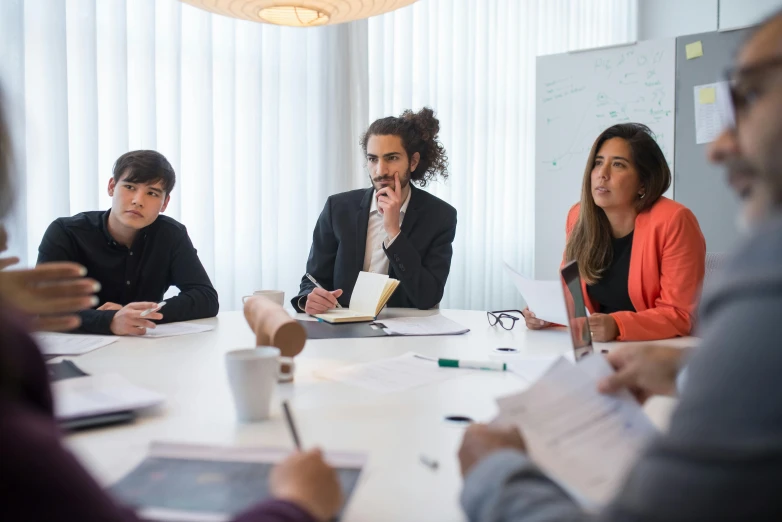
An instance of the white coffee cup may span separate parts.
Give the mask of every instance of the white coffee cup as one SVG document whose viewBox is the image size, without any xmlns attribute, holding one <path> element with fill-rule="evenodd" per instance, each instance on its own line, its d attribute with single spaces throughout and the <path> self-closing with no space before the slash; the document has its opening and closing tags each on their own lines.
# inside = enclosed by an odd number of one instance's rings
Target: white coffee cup
<svg viewBox="0 0 782 522">
<path fill-rule="evenodd" d="M 280 306 L 284 306 L 284 302 L 285 296 L 284 291 L 276 290 L 260 290 L 255 292 L 250 296 L 243 296 L 242 301 L 244 304 L 249 297 L 262 296 L 280 305 Z"/>
<path fill-rule="evenodd" d="M 230 351 L 226 355 L 226 367 L 229 384 L 231 389 L 238 418 L 240 422 L 255 422 L 268 418 L 273 393 L 278 380 L 292 380 L 295 365 L 292 357 L 280 357 L 279 348 L 262 346 L 255 348 Z M 283 364 L 289 367 L 289 372 L 284 372 L 280 369 Z"/>
</svg>

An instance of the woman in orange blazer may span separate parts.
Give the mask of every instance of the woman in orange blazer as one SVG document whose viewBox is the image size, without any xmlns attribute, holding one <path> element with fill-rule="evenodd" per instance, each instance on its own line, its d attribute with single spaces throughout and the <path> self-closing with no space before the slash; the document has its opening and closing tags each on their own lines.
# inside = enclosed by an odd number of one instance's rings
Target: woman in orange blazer
<svg viewBox="0 0 782 522">
<path fill-rule="evenodd" d="M 705 270 L 705 241 L 696 218 L 690 210 L 678 203 L 662 196 L 671 184 L 671 174 L 664 156 L 647 126 L 627 122 L 610 127 L 599 136 L 592 147 L 584 174 L 581 202 L 572 207 L 567 218 L 567 243 L 563 260 L 578 261 L 586 305 L 590 312 L 589 325 L 595 341 L 634 341 L 660 339 L 689 335 Z M 547 322 L 537 319 L 532 311 L 524 310 L 528 328 L 537 329 L 549 326 Z"/>
</svg>

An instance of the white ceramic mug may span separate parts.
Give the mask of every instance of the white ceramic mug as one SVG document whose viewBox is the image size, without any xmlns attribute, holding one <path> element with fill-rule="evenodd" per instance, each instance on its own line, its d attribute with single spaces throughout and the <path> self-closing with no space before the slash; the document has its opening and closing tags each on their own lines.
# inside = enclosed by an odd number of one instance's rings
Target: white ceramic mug
<svg viewBox="0 0 782 522">
<path fill-rule="evenodd" d="M 262 296 L 280 305 L 280 306 L 284 306 L 284 302 L 285 296 L 284 291 L 276 290 L 260 290 L 255 292 L 250 296 L 243 296 L 242 301 L 244 304 L 249 297 Z"/>
<path fill-rule="evenodd" d="M 272 397 L 276 383 L 280 380 L 292 380 L 295 366 L 293 359 L 289 357 L 281 357 L 279 348 L 262 346 L 255 348 L 230 351 L 226 355 L 226 366 L 228 379 L 234 400 L 238 419 L 242 422 L 257 422 L 268 418 Z M 290 369 L 286 372 L 281 371 L 281 365 L 285 365 Z"/>
</svg>

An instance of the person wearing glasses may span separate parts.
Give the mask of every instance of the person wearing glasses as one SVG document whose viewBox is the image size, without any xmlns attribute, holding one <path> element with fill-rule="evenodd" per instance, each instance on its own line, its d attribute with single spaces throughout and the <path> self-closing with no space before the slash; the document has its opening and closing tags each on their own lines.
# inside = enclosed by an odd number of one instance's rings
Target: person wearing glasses
<svg viewBox="0 0 782 522">
<path fill-rule="evenodd" d="M 315 227 L 305 275 L 301 280 L 300 291 L 290 302 L 297 311 L 315 315 L 340 306 L 348 306 L 360 271 L 387 274 L 401 282 L 387 306 L 426 309 L 433 308 L 440 302 L 450 269 L 458 212 L 450 205 L 413 185 L 423 187 L 438 178 L 448 179 L 446 150 L 438 139 L 440 125 L 431 108 L 424 108 L 417 113 L 407 110 L 398 117 L 381 118 L 372 123 L 361 140 L 371 187 L 337 194 L 329 197 Z"/>
<path fill-rule="evenodd" d="M 459 454 L 465 485 L 460 499 L 470 522 L 640 521 L 782 521 L 782 500 L 778 485 L 782 476 L 782 395 L 778 390 L 782 364 L 778 324 L 782 311 L 782 87 L 782 10 L 757 28 L 738 54 L 738 68 L 730 73 L 736 126 L 725 131 L 710 146 L 709 159 L 726 167 L 729 183 L 742 200 L 742 218 L 747 224 L 746 237 L 726 263 L 718 281 L 706 291 L 701 307 L 699 326 L 702 349 L 686 350 L 649 344 L 642 347 L 623 347 L 607 356 L 617 371 L 598 385 L 602 392 L 611 393 L 627 387 L 641 402 L 652 395 L 679 393 L 680 399 L 668 430 L 652 441 L 626 477 L 615 498 L 599 513 L 587 513 L 526 457 L 525 441 L 518 431 L 475 424 L 467 429 Z"/>
<path fill-rule="evenodd" d="M 640 341 L 689 335 L 705 271 L 706 244 L 697 220 L 692 212 L 681 204 L 662 196 L 671 185 L 671 173 L 663 153 L 647 126 L 636 123 L 613 125 L 598 136 L 589 155 L 583 178 L 581 201 L 572 207 L 567 217 L 565 261 L 577 260 L 582 281 L 585 304 L 590 312 L 589 327 L 594 341 Z M 549 323 L 536 318 L 533 310 L 524 310 L 526 326 L 532 330 L 547 327 Z"/>
</svg>

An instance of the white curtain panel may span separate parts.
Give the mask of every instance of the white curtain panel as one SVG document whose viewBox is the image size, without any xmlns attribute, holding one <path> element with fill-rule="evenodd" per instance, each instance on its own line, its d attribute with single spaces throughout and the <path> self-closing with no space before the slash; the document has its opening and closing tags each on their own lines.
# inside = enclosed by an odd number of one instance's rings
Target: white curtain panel
<svg viewBox="0 0 782 522">
<path fill-rule="evenodd" d="M 526 273 L 532 273 L 534 240 L 535 56 L 634 41 L 636 37 L 636 1 L 624 0 L 424 0 L 405 9 L 369 20 L 369 115 L 371 119 L 427 105 L 436 110 L 441 123 L 441 137 L 449 156 L 451 176 L 447 182 L 433 184 L 430 191 L 457 207 L 458 223 L 451 271 L 442 306 L 486 310 L 517 308 L 522 301 L 503 269 L 503 260 Z"/>
<path fill-rule="evenodd" d="M 292 297 L 303 273 L 315 222 L 329 194 L 368 186 L 358 144 L 359 135 L 373 119 L 428 105 L 437 110 L 451 166 L 451 179 L 429 189 L 459 209 L 453 264 L 442 307 L 490 309 L 518 306 L 519 299 L 502 272 L 502 259 L 524 270 L 532 270 L 534 236 L 534 103 L 535 55 L 633 41 L 636 33 L 636 0 L 422 0 L 408 8 L 370 20 L 314 29 L 279 28 L 216 16 L 172 0 L 3 0 L 0 6 L 0 75 L 16 141 L 17 207 L 5 224 L 11 236 L 11 253 L 21 256 L 25 265 L 34 265 L 41 236 L 53 218 L 111 206 L 106 187 L 115 159 L 128 150 L 152 148 L 165 155 L 177 171 L 177 184 L 166 214 L 184 223 L 220 296 L 221 310 L 240 309 L 242 296 L 259 289 L 282 289 Z"/>
</svg>

